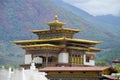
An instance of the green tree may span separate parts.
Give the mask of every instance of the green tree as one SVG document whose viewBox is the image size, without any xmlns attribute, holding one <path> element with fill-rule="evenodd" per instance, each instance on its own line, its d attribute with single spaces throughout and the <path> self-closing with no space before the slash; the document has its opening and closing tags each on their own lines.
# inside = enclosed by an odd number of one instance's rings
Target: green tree
<svg viewBox="0 0 120 80">
<path fill-rule="evenodd" d="M 117 64 L 114 66 L 115 70 L 118 70 L 116 71 L 120 73 L 120 64 Z"/>
<path fill-rule="evenodd" d="M 120 64 L 116 64 L 114 67 L 115 70 L 119 73 L 120 73 Z M 116 75 L 116 78 L 119 80 L 120 80 L 120 75 Z"/>
<path fill-rule="evenodd" d="M 97 64 L 95 65 L 100 66 L 108 66 L 108 64 L 104 61 L 100 61 L 95 63 Z"/>
</svg>

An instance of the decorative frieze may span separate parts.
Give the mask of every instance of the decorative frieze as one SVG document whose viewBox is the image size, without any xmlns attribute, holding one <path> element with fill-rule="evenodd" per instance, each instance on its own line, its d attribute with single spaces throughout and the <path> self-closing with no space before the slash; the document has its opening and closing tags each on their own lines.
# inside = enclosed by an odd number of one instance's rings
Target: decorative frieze
<svg viewBox="0 0 120 80">
<path fill-rule="evenodd" d="M 67 31 L 69 32 L 64 31 L 60 30 L 62 31 L 58 31 L 49 33 L 44 34 L 46 33 L 42 33 L 38 35 L 39 39 L 47 39 L 60 38 L 64 38 L 62 37 L 68 38 L 72 38 L 74 33 L 75 32 L 71 32 Z"/>
</svg>

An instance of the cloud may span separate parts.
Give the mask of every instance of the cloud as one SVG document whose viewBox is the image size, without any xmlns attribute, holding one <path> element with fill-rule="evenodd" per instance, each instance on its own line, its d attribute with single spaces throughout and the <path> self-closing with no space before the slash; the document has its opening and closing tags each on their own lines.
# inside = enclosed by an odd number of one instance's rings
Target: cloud
<svg viewBox="0 0 120 80">
<path fill-rule="evenodd" d="M 96 16 L 101 15 L 111 15 L 109 14 L 116 16 L 120 16 L 120 0 L 62 0 L 73 5 L 87 12 L 92 15 Z"/>
</svg>

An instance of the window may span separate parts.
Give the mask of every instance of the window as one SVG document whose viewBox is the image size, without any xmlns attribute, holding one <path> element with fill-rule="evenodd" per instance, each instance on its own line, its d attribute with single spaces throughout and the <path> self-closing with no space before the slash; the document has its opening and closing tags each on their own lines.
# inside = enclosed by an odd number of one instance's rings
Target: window
<svg viewBox="0 0 120 80">
<path fill-rule="evenodd" d="M 86 62 L 89 62 L 90 60 L 90 56 L 88 55 L 86 55 Z"/>
</svg>

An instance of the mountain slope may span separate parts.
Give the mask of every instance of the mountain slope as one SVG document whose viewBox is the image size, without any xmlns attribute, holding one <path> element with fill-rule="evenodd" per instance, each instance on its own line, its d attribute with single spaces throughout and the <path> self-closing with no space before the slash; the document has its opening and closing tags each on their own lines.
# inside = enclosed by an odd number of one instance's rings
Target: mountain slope
<svg viewBox="0 0 120 80">
<path fill-rule="evenodd" d="M 114 25 L 116 26 L 120 26 L 120 16 L 116 16 L 108 15 L 105 15 L 101 16 L 96 16 L 96 18 L 104 21 Z"/>
<path fill-rule="evenodd" d="M 114 47 L 117 47 L 120 43 L 116 38 L 119 38 L 109 31 L 106 30 L 96 26 L 99 26 L 95 24 L 94 24 L 85 18 L 80 16 L 65 8 L 64 8 L 57 4 L 52 2 L 49 0 L 2 0 L 2 2 L 0 4 L 0 35 L 0 64 L 19 64 L 23 63 L 24 59 L 24 50 L 21 49 L 17 46 L 12 43 L 13 40 L 33 39 L 37 39 L 36 35 L 33 34 L 29 32 L 29 30 L 36 29 L 48 29 L 48 27 L 45 23 L 53 20 L 53 17 L 56 12 L 58 13 L 59 19 L 61 21 L 67 22 L 68 24 L 63 27 L 66 27 L 71 28 L 80 29 L 83 31 L 75 35 L 75 37 L 80 38 L 90 39 L 95 40 L 100 40 L 105 42 L 104 44 L 100 45 L 101 48 L 105 48 L 106 49 Z M 86 14 L 87 16 L 87 13 Z M 116 43 L 118 44 L 115 44 Z"/>
</svg>

